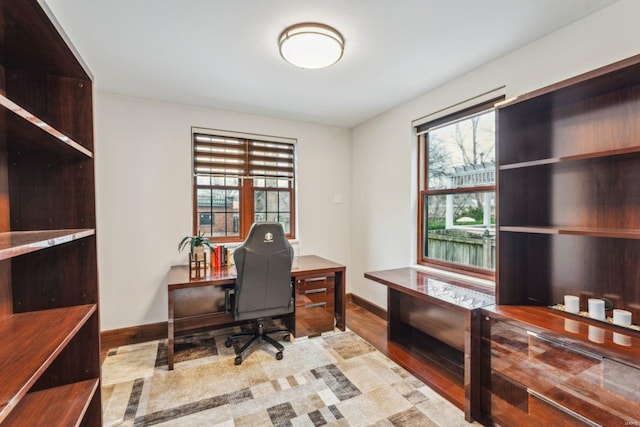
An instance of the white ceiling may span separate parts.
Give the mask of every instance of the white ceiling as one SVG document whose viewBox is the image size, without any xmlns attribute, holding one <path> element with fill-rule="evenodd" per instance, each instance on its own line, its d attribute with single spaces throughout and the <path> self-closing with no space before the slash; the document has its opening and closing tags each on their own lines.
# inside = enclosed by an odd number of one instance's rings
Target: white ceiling
<svg viewBox="0 0 640 427">
<path fill-rule="evenodd" d="M 94 74 L 96 89 L 123 94 L 351 128 L 427 91 L 610 4 L 612 0 L 137 0 L 45 0 Z M 322 70 L 300 70 L 281 59 L 276 40 L 286 26 L 309 21 L 324 23 L 337 28 L 346 39 L 343 59 L 333 66 Z"/>
</svg>

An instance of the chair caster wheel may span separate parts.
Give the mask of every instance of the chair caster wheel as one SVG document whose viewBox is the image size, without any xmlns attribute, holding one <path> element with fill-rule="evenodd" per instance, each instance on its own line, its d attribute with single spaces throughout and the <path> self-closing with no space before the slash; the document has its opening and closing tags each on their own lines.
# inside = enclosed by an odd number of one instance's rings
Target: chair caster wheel
<svg viewBox="0 0 640 427">
<path fill-rule="evenodd" d="M 287 335 L 284 335 L 283 339 L 288 342 L 292 340 L 291 339 L 290 334 L 285 334 Z"/>
<path fill-rule="evenodd" d="M 276 359 L 278 360 L 282 360 L 283 358 L 283 354 L 280 350 L 280 352 L 277 352 L 276 355 Z"/>
<path fill-rule="evenodd" d="M 232 345 L 233 344 L 231 339 L 227 339 L 225 342 L 225 347 L 230 348 Z"/>
<path fill-rule="evenodd" d="M 242 362 L 243 361 L 241 357 L 239 356 L 237 356 L 234 360 L 234 365 L 240 365 Z"/>
</svg>

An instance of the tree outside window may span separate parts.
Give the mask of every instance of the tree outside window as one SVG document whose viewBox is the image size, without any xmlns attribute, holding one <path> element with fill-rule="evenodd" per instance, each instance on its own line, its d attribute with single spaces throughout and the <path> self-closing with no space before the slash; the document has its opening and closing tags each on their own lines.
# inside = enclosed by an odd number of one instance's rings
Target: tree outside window
<svg viewBox="0 0 640 427">
<path fill-rule="evenodd" d="M 474 107 L 466 115 L 458 113 L 419 127 L 419 140 L 421 157 L 420 170 L 420 191 L 421 201 L 419 208 L 420 225 L 419 230 L 419 263 L 474 273 L 483 276 L 491 276 L 495 267 L 495 215 L 496 211 L 495 194 L 495 115 L 492 102 L 485 105 Z"/>
</svg>

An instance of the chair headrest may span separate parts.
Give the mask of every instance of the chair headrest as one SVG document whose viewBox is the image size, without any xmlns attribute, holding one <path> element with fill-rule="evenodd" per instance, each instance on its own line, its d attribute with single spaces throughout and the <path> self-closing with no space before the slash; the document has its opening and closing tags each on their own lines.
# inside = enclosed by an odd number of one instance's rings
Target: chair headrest
<svg viewBox="0 0 640 427">
<path fill-rule="evenodd" d="M 286 241 L 286 238 L 283 226 L 277 222 L 261 222 L 253 224 L 245 241 L 242 246 L 254 248 L 266 248 L 271 245 L 280 246 Z"/>
</svg>

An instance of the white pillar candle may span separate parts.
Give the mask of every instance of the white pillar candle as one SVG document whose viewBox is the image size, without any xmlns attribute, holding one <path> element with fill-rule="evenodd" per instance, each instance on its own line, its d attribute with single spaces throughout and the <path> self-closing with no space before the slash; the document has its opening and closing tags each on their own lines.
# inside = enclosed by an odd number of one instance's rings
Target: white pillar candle
<svg viewBox="0 0 640 427">
<path fill-rule="evenodd" d="M 613 323 L 617 325 L 626 326 L 630 326 L 632 323 L 632 313 L 628 311 L 620 309 L 614 309 L 613 312 Z"/>
<path fill-rule="evenodd" d="M 572 295 L 564 295 L 564 301 L 565 311 L 571 313 L 578 313 L 579 311 L 579 304 L 580 300 L 579 297 Z"/>
<path fill-rule="evenodd" d="M 605 320 L 605 303 L 603 300 L 590 298 L 588 301 L 588 309 L 589 317 L 598 320 Z"/>
<path fill-rule="evenodd" d="M 604 343 L 604 329 L 597 327 L 596 327 L 589 325 L 588 330 L 588 339 L 596 343 Z"/>
</svg>

